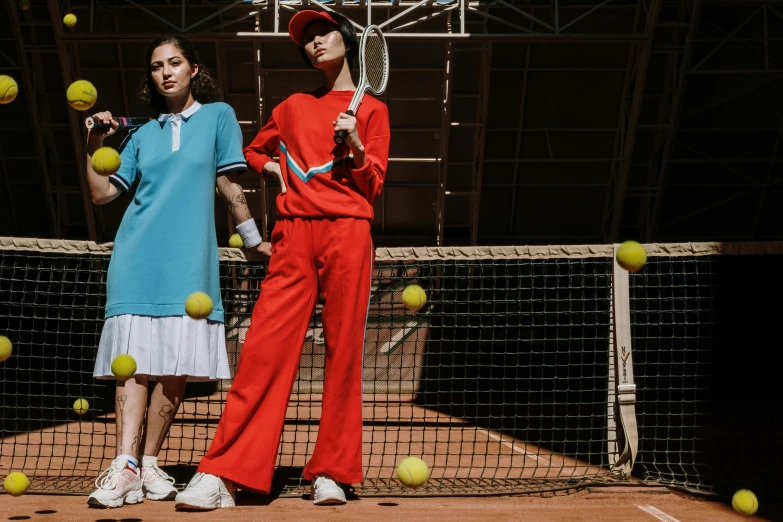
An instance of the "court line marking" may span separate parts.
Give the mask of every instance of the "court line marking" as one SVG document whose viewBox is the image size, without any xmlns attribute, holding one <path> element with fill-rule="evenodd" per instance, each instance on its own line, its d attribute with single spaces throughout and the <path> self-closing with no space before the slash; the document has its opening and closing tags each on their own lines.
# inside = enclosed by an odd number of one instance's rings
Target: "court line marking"
<svg viewBox="0 0 783 522">
<path fill-rule="evenodd" d="M 476 431 L 482 433 L 494 440 L 497 441 L 513 450 L 518 452 L 524 455 L 529 458 L 533 459 L 537 461 L 542 462 L 549 464 L 549 461 L 545 458 L 526 451 L 526 450 L 514 444 L 510 443 L 506 441 L 501 437 L 496 435 L 492 433 L 487 430 L 480 430 L 480 429 Z"/>
<path fill-rule="evenodd" d="M 407 321 L 404 327 L 395 333 L 391 339 L 380 346 L 379 353 L 382 354 L 387 354 L 405 337 L 413 330 L 419 328 L 419 321 Z"/>
<path fill-rule="evenodd" d="M 638 508 L 646 512 L 659 520 L 663 522 L 680 522 L 679 520 L 654 507 L 650 505 L 637 505 Z"/>
</svg>

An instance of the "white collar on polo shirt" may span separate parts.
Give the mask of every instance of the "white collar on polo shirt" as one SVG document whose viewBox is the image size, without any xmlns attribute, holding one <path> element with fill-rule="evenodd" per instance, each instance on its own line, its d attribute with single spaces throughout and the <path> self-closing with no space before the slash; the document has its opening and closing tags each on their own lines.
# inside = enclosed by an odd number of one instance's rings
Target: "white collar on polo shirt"
<svg viewBox="0 0 783 522">
<path fill-rule="evenodd" d="M 186 121 L 202 106 L 199 102 L 195 101 L 192 105 L 182 112 L 175 114 L 159 114 L 158 121 L 164 124 L 168 119 L 171 123 L 172 127 L 172 151 L 177 151 L 180 147 L 181 123 L 182 119 Z"/>
</svg>

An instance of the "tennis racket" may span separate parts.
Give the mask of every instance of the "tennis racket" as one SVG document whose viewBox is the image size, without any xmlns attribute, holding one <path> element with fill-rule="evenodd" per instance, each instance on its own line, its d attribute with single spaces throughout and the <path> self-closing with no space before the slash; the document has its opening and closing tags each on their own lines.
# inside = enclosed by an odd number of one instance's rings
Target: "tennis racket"
<svg viewBox="0 0 783 522">
<path fill-rule="evenodd" d="M 152 119 L 148 117 L 113 117 L 112 120 L 117 122 L 120 128 L 124 127 L 128 127 L 130 128 L 142 126 Z M 85 125 L 87 129 L 106 129 L 112 126 L 109 124 L 105 124 L 98 120 L 93 119 L 91 116 L 85 119 Z"/>
<path fill-rule="evenodd" d="M 360 39 L 359 58 L 360 66 L 359 83 L 346 114 L 355 116 L 367 90 L 377 97 L 385 91 L 388 82 L 389 72 L 389 60 L 387 43 L 380 29 L 375 25 L 370 25 L 364 30 Z M 342 144 L 347 137 L 347 130 L 336 131 L 334 138 L 335 143 Z"/>
</svg>

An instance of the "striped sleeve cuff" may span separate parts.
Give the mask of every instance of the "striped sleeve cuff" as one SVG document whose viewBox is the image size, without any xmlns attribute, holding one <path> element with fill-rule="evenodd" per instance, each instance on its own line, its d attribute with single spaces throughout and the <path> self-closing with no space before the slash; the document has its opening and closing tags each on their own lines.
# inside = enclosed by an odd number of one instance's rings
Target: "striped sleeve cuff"
<svg viewBox="0 0 783 522">
<path fill-rule="evenodd" d="M 108 177 L 111 183 L 112 183 L 123 192 L 130 192 L 130 185 L 122 178 L 116 175 L 112 175 Z"/>
<path fill-rule="evenodd" d="M 219 167 L 218 167 L 216 171 L 217 175 L 224 175 L 228 173 L 235 172 L 242 172 L 247 170 L 247 163 L 244 161 L 230 163 Z"/>
</svg>

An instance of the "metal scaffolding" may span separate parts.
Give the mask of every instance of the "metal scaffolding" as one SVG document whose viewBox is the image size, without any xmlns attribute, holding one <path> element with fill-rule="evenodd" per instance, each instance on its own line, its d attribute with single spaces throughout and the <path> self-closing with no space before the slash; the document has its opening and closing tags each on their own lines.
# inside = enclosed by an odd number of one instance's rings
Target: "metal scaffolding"
<svg viewBox="0 0 783 522">
<path fill-rule="evenodd" d="M 727 158 L 694 138 L 707 134 L 744 134 L 708 119 L 728 105 L 774 85 L 783 75 L 783 58 L 775 57 L 776 24 L 783 24 L 783 9 L 774 2 L 703 2 L 699 0 L 614 0 L 574 2 L 513 0 L 329 1 L 234 1 L 34 0 L 32 10 L 22 12 L 9 2 L 5 5 L 17 29 L 18 69 L 28 96 L 41 178 L 50 201 L 49 218 L 53 236 L 111 239 L 119 221 L 119 211 L 92 207 L 84 182 L 83 115 L 60 107 L 66 85 L 75 78 L 89 78 L 100 90 L 99 104 L 130 114 L 144 109 L 132 96 L 135 80 L 145 69 L 136 56 L 144 44 L 165 31 L 184 35 L 196 43 L 218 79 L 224 100 L 234 107 L 247 142 L 267 120 L 273 107 L 291 92 L 312 84 L 314 74 L 302 65 L 287 39 L 287 21 L 300 8 L 335 10 L 351 18 L 358 31 L 371 22 L 380 25 L 391 42 L 392 79 L 384 100 L 393 112 L 391 157 L 386 189 L 377 204 L 373 232 L 379 244 L 422 245 L 601 242 L 633 237 L 649 241 L 676 237 L 680 224 L 749 196 L 758 197 L 749 232 L 761 239 L 770 235 L 769 212 L 781 194 L 777 159 L 783 114 L 766 128 L 771 140 L 769 149 L 750 157 Z M 682 167 L 722 170 L 744 180 L 739 190 L 725 190 L 685 206 L 679 203 L 694 186 L 682 180 Z M 265 236 L 275 220 L 276 184 L 246 175 L 243 185 Z M 743 74 L 748 83 L 717 94 L 700 106 L 686 93 L 695 78 L 724 77 Z M 686 231 L 702 238 L 719 239 L 718 225 L 692 224 Z M 759 60 L 738 66 L 724 66 L 726 55 L 741 51 Z M 72 30 L 58 23 L 64 12 L 74 12 L 82 22 Z M 744 172 L 742 165 L 765 165 L 761 177 Z M 10 188 L 19 174 L 4 167 L 5 185 Z M 233 225 L 228 215 L 219 221 L 227 236 Z M 0 72 L 12 69 L 0 60 Z M 6 158 L 11 146 L 1 143 Z M 59 71 L 51 71 L 53 55 Z"/>
</svg>

